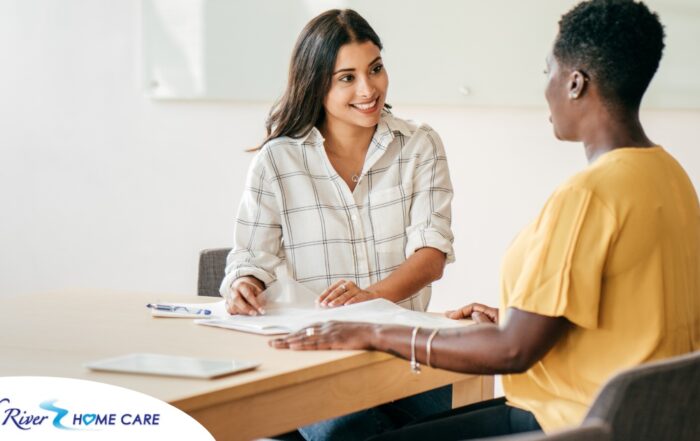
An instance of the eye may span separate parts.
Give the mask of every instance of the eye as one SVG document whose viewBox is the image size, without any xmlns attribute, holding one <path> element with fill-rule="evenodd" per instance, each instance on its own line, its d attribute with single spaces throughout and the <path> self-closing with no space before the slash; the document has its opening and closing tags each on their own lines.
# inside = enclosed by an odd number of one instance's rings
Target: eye
<svg viewBox="0 0 700 441">
<path fill-rule="evenodd" d="M 383 70 L 384 66 L 381 64 L 377 64 L 371 69 L 371 73 L 375 74 L 379 73 Z"/>
<path fill-rule="evenodd" d="M 338 78 L 338 81 L 348 83 L 354 80 L 354 76 L 352 75 L 345 75 Z"/>
</svg>

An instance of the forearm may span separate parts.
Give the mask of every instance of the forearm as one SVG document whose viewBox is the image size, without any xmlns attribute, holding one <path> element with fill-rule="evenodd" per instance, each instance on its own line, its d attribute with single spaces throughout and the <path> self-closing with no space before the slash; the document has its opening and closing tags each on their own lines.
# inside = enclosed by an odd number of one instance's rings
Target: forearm
<svg viewBox="0 0 700 441">
<path fill-rule="evenodd" d="M 369 291 L 374 293 L 380 297 L 396 302 L 406 299 L 434 281 L 442 277 L 443 270 L 445 265 L 445 254 L 437 249 L 426 247 L 418 250 L 386 278 L 366 288 Z"/>
<path fill-rule="evenodd" d="M 527 362 L 517 348 L 504 332 L 495 325 L 482 324 L 460 328 L 440 330 L 431 343 L 431 366 L 458 372 L 490 375 L 522 372 L 528 368 Z M 412 328 L 401 326 L 375 326 L 371 348 L 411 360 L 411 340 Z M 417 361 L 427 366 L 427 341 L 432 329 L 420 329 L 417 335 L 415 347 Z"/>
</svg>

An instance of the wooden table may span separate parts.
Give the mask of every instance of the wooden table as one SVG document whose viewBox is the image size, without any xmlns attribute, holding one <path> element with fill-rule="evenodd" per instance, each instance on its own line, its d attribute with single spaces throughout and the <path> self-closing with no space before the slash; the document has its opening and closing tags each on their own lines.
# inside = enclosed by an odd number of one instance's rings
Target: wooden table
<svg viewBox="0 0 700 441">
<path fill-rule="evenodd" d="M 407 361 L 383 353 L 360 351 L 328 351 L 298 352 L 268 348 L 266 337 L 193 324 L 191 319 L 152 318 L 144 304 L 159 301 L 196 303 L 217 300 L 205 297 L 77 290 L 50 294 L 0 297 L 0 376 L 52 376 L 84 379 L 116 385 L 148 394 L 171 404 L 192 416 L 208 429 L 217 440 L 242 440 L 279 434 L 306 424 L 366 408 L 454 382 L 454 404 L 464 404 L 493 397 L 493 378 L 459 374 L 425 367 L 420 375 L 411 374 Z M 92 372 L 83 367 L 83 363 L 133 352 L 149 352 L 220 359 L 246 359 L 262 362 L 257 370 L 213 380 L 202 380 L 126 374 Z"/>
</svg>

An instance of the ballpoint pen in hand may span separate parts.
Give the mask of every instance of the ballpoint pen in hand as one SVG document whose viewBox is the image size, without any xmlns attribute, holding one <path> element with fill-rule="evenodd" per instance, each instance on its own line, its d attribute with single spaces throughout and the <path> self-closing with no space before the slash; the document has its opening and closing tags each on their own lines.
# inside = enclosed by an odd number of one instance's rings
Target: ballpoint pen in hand
<svg viewBox="0 0 700 441">
<path fill-rule="evenodd" d="M 160 304 L 146 304 L 147 308 L 149 308 L 161 311 L 166 311 L 176 313 L 181 313 L 199 315 L 205 315 L 203 316 L 211 315 L 212 311 L 208 309 L 196 308 L 192 308 L 185 306 L 172 305 Z"/>
</svg>

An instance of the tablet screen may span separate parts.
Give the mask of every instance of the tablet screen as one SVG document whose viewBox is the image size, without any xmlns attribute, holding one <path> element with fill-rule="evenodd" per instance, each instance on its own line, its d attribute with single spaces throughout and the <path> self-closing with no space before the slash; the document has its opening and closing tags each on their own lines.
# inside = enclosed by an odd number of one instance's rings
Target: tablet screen
<svg viewBox="0 0 700 441">
<path fill-rule="evenodd" d="M 97 371 L 106 371 L 143 374 L 198 378 L 208 379 L 254 369 L 260 365 L 256 362 L 235 360 L 218 360 L 158 354 L 136 353 L 109 359 L 95 361 L 84 365 L 89 369 Z"/>
</svg>

